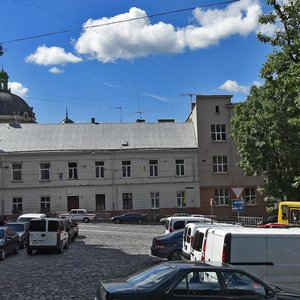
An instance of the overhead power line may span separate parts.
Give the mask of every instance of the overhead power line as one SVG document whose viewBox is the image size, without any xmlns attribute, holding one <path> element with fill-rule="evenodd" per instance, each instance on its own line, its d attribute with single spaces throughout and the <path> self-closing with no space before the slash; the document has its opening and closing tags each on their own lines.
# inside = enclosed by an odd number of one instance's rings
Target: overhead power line
<svg viewBox="0 0 300 300">
<path fill-rule="evenodd" d="M 230 1 L 225 1 L 209 4 L 198 6 L 176 10 L 158 13 L 144 16 L 140 17 L 132 18 L 124 20 L 114 21 L 96 25 L 84 26 L 83 29 L 87 29 L 96 28 L 100 27 L 113 25 L 121 23 L 129 22 L 147 18 L 151 18 L 166 15 L 178 13 L 180 13 L 193 10 L 197 8 L 203 8 L 216 6 L 228 4 L 239 1 L 241 0 L 228 0 Z M 71 32 L 82 28 L 72 28 L 74 29 L 69 29 L 47 33 L 36 35 L 25 37 L 9 40 L 0 42 L 0 44 L 3 44 L 17 42 L 33 39 L 49 36 Z"/>
</svg>

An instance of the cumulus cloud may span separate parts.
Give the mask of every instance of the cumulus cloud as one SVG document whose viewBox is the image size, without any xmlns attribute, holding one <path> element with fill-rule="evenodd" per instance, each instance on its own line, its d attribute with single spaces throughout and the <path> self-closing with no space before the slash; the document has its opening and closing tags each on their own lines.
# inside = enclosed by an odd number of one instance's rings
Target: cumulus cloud
<svg viewBox="0 0 300 300">
<path fill-rule="evenodd" d="M 226 91 L 236 93 L 240 92 L 241 93 L 245 93 L 245 94 L 249 92 L 250 88 L 245 86 L 240 85 L 235 81 L 231 80 L 227 80 L 226 82 L 222 84 L 219 88 Z"/>
<path fill-rule="evenodd" d="M 64 72 L 64 70 L 56 67 L 53 67 L 49 69 L 49 72 L 55 74 L 60 74 Z"/>
<path fill-rule="evenodd" d="M 83 60 L 81 58 L 76 56 L 71 53 L 66 53 L 64 49 L 60 47 L 48 47 L 44 45 L 39 47 L 38 47 L 34 53 L 30 55 L 25 58 L 26 62 L 35 63 L 35 64 L 47 66 L 52 65 L 64 65 L 67 63 L 77 63 Z"/>
<path fill-rule="evenodd" d="M 23 98 L 26 97 L 26 96 L 28 92 L 28 88 L 24 87 L 21 83 L 17 82 L 10 82 L 9 81 L 8 86 L 11 90 L 11 92 Z"/>
<path fill-rule="evenodd" d="M 257 0 L 243 0 L 230 4 L 224 9 L 214 9 L 204 10 L 200 8 L 195 9 L 193 13 L 194 17 L 194 24 L 183 28 L 175 28 L 173 25 L 162 22 L 152 24 L 145 11 L 135 7 L 132 8 L 126 13 L 115 16 L 111 18 L 103 18 L 95 20 L 89 19 L 83 26 L 85 29 L 75 44 L 75 48 L 78 53 L 103 62 L 113 62 L 119 59 L 129 59 L 137 57 L 144 57 L 152 54 L 179 53 L 189 49 L 197 50 L 195 49 L 205 48 L 218 43 L 221 40 L 233 35 L 241 35 L 245 36 L 256 31 L 258 24 L 258 18 L 262 11 L 260 6 Z M 122 21 L 135 18 L 139 18 L 138 20 L 123 22 Z M 104 25 L 112 22 L 116 23 L 112 25 Z"/>
</svg>

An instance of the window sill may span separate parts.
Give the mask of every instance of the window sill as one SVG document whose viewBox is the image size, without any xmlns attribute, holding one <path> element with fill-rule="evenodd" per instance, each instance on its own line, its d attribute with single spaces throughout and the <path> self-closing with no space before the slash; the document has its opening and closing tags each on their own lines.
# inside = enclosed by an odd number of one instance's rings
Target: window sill
<svg viewBox="0 0 300 300">
<path fill-rule="evenodd" d="M 22 183 L 24 181 L 22 180 L 11 180 L 11 183 Z"/>
<path fill-rule="evenodd" d="M 229 174 L 228 170 L 227 172 L 213 172 L 213 175 L 228 175 Z"/>
<path fill-rule="evenodd" d="M 51 182 L 51 179 L 40 179 L 39 182 Z"/>
</svg>

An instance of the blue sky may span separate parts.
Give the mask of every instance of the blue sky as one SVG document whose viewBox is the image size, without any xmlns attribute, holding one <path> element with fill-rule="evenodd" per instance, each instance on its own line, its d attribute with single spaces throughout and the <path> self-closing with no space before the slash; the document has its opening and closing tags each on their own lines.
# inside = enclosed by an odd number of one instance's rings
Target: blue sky
<svg viewBox="0 0 300 300">
<path fill-rule="evenodd" d="M 1 3 L 0 40 L 4 49 L 4 55 L 0 57 L 0 63 L 9 76 L 11 90 L 25 99 L 33 107 L 38 123 L 59 123 L 65 116 L 66 108 L 71 119 L 76 122 L 89 122 L 93 117 L 98 122 L 135 122 L 139 117 L 151 123 L 163 118 L 171 118 L 184 123 L 190 111 L 191 103 L 194 94 L 233 94 L 233 103 L 245 100 L 252 84 L 260 84 L 259 71 L 268 54 L 273 51 L 270 47 L 257 41 L 256 36 L 257 31 L 270 32 L 272 28 L 260 27 L 257 17 L 267 9 L 262 2 L 255 0 L 241 0 L 233 3 L 217 4 L 222 1 L 193 1 L 167 0 L 161 1 L 139 0 L 82 0 L 6 0 Z"/>
</svg>

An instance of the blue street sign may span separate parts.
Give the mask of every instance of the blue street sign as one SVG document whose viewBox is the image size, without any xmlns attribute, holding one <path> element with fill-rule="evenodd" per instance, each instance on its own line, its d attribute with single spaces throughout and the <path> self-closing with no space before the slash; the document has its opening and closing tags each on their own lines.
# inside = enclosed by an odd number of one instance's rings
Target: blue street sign
<svg viewBox="0 0 300 300">
<path fill-rule="evenodd" d="M 243 199 L 233 199 L 232 202 L 232 211 L 235 212 L 244 212 L 245 210 L 245 204 Z"/>
</svg>

